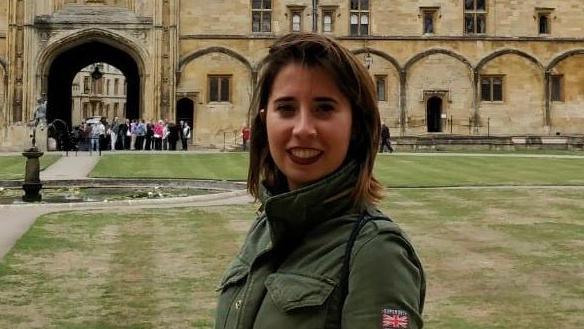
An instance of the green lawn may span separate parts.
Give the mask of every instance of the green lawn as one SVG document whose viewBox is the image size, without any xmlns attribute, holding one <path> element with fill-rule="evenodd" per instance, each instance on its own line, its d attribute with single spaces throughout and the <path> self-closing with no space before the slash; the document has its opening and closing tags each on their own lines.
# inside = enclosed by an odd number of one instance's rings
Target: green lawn
<svg viewBox="0 0 584 329">
<path fill-rule="evenodd" d="M 244 153 L 229 153 L 227 154 L 129 154 L 111 155 L 103 156 L 89 176 L 94 177 L 152 178 L 176 178 L 199 179 L 245 180 L 247 176 L 248 155 Z"/>
<path fill-rule="evenodd" d="M 515 157 L 511 156 L 484 157 L 478 156 L 455 156 L 441 155 L 429 156 L 401 155 L 379 156 L 376 163 L 375 174 L 387 187 L 446 186 L 501 185 L 584 185 L 584 158 Z M 129 154 L 104 156 L 91 174 L 92 177 L 139 177 L 205 179 L 245 180 L 247 176 L 248 155 L 243 153 L 224 153 L 222 154 Z"/>
<path fill-rule="evenodd" d="M 255 206 L 241 206 L 130 211 L 102 212 L 71 212 L 42 216 L 0 264 L 0 328 L 97 329 L 212 328 L 216 294 L 214 290 L 223 270 L 235 254 L 251 222 Z M 389 191 L 381 207 L 408 232 L 418 249 L 426 271 L 428 287 L 425 316 L 427 328 L 456 329 L 485 329 L 489 328 L 540 329 L 554 328 L 579 329 L 584 321 L 584 247 L 584 188 L 514 189 L 397 189 Z"/>
<path fill-rule="evenodd" d="M 24 156 L 0 156 L 0 180 L 4 180 L 23 179 L 24 175 L 26 159 Z M 52 154 L 44 154 L 40 159 L 41 171 L 47 167 L 58 160 L 60 157 L 60 155 Z"/>
</svg>

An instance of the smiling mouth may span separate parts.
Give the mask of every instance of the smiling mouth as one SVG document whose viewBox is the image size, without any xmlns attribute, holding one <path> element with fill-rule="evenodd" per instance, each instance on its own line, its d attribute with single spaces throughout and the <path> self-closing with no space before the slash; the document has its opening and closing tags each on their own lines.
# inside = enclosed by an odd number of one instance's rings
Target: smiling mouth
<svg viewBox="0 0 584 329">
<path fill-rule="evenodd" d="M 311 164 L 315 162 L 320 158 L 323 153 L 323 151 L 313 149 L 297 148 L 292 149 L 288 150 L 289 158 L 295 163 L 303 165 L 307 165 Z"/>
</svg>

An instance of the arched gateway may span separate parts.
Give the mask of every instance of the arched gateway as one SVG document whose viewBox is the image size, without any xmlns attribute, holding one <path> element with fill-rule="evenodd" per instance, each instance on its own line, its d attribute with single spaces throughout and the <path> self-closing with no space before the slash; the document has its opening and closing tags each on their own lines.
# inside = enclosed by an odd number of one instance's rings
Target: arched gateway
<svg viewBox="0 0 584 329">
<path fill-rule="evenodd" d="M 54 51 L 47 49 L 40 67 L 42 71 L 41 94 L 45 94 L 47 98 L 47 121 L 51 122 L 56 119 L 61 119 L 71 126 L 72 102 L 72 83 L 75 76 L 81 69 L 94 63 L 107 63 L 119 69 L 125 76 L 127 85 L 126 98 L 126 116 L 131 119 L 143 117 L 142 102 L 144 83 L 142 77 L 143 63 L 136 51 L 132 49 L 112 36 L 99 35 L 95 31 L 80 34 L 71 41 L 59 42 L 59 47 L 55 47 Z"/>
</svg>

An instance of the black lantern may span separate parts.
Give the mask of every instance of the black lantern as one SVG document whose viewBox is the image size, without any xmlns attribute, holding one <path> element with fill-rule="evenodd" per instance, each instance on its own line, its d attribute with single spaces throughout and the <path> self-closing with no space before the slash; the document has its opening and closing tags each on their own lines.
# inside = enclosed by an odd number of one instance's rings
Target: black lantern
<svg viewBox="0 0 584 329">
<path fill-rule="evenodd" d="M 94 81 L 95 80 L 100 80 L 103 75 L 103 73 L 99 71 L 99 66 L 96 65 L 93 72 L 92 71 L 91 75 Z"/>
</svg>

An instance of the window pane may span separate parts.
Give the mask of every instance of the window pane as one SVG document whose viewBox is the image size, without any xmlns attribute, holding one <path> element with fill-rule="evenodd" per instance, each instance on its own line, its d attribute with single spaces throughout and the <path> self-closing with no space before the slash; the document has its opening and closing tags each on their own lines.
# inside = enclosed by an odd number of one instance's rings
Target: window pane
<svg viewBox="0 0 584 329">
<path fill-rule="evenodd" d="M 361 0 L 361 5 L 360 9 L 363 10 L 368 10 L 369 8 L 369 1 L 367 0 Z"/>
<path fill-rule="evenodd" d="M 253 0 L 252 3 L 252 9 L 261 9 L 261 2 L 263 1 L 259 0 Z"/>
<path fill-rule="evenodd" d="M 538 18 L 540 19 L 539 24 L 539 33 L 542 34 L 547 34 L 549 33 L 548 24 L 548 18 L 546 15 L 542 15 Z"/>
<path fill-rule="evenodd" d="M 476 0 L 476 9 L 479 10 L 485 10 L 485 0 Z"/>
<path fill-rule="evenodd" d="M 477 17 L 477 33 L 481 33 L 482 34 L 486 33 L 486 19 L 485 15 L 481 14 L 478 14 Z"/>
<path fill-rule="evenodd" d="M 351 24 L 358 24 L 358 16 L 356 14 L 352 14 L 350 20 Z"/>
<path fill-rule="evenodd" d="M 434 33 L 433 22 L 433 17 L 434 17 L 433 13 L 429 12 L 426 12 L 424 15 L 424 33 Z"/>
<path fill-rule="evenodd" d="M 301 29 L 301 25 L 300 23 L 301 19 L 300 14 L 296 13 L 294 13 L 292 17 L 292 31 L 295 32 L 299 32 Z"/>
<path fill-rule="evenodd" d="M 351 24 L 350 29 L 350 34 L 353 35 L 358 35 L 359 30 L 359 26 L 356 24 Z"/>
<path fill-rule="evenodd" d="M 255 32 L 260 32 L 260 18 L 261 16 L 259 12 L 256 12 L 252 13 L 252 31 Z"/>
<path fill-rule="evenodd" d="M 552 81 L 551 79 L 552 84 L 551 89 L 551 100 L 554 101 L 562 101 L 561 84 L 561 77 L 559 76 L 552 76 Z"/>
<path fill-rule="evenodd" d="M 368 32 L 368 25 L 364 24 L 361 24 L 360 27 L 360 35 L 366 35 L 370 34 Z"/>
<path fill-rule="evenodd" d="M 368 15 L 366 14 L 362 14 L 361 16 L 360 23 L 363 24 L 368 24 Z"/>
<path fill-rule="evenodd" d="M 358 4 L 359 0 L 351 0 L 350 9 L 353 10 L 358 10 L 359 8 Z"/>
<path fill-rule="evenodd" d="M 502 101 L 503 99 L 502 80 L 501 78 L 493 78 L 493 101 Z"/>
<path fill-rule="evenodd" d="M 486 101 L 490 101 L 491 99 L 490 90 L 491 92 L 490 83 L 490 79 L 486 78 L 481 80 L 481 100 Z"/>
<path fill-rule="evenodd" d="M 228 78 L 221 78 L 221 101 L 229 101 L 230 89 L 230 84 L 229 86 L 230 79 Z"/>
<path fill-rule="evenodd" d="M 214 77 L 211 77 L 209 80 L 210 96 L 210 100 L 208 101 L 217 101 L 219 100 L 218 93 L 218 78 Z"/>
<path fill-rule="evenodd" d="M 465 10 L 474 10 L 474 0 L 465 0 Z"/>
<path fill-rule="evenodd" d="M 377 95 L 378 101 L 384 101 L 386 100 L 385 91 L 385 79 L 382 77 L 378 77 L 376 83 L 377 81 Z"/>
<path fill-rule="evenodd" d="M 332 15 L 329 13 L 325 13 L 323 17 L 323 31 L 326 32 L 332 32 Z"/>
<path fill-rule="evenodd" d="M 465 16 L 465 32 L 468 33 L 474 33 L 474 18 L 472 14 L 468 14 L 466 15 Z"/>
<path fill-rule="evenodd" d="M 263 14 L 262 21 L 262 26 L 261 31 L 264 32 L 271 32 L 271 14 L 269 13 L 264 12 Z"/>
<path fill-rule="evenodd" d="M 263 0 L 263 9 L 271 9 L 271 0 Z"/>
</svg>

